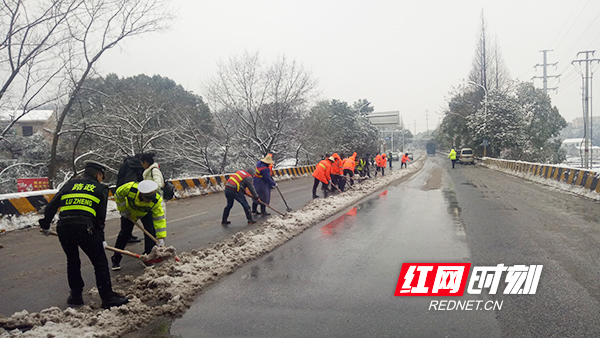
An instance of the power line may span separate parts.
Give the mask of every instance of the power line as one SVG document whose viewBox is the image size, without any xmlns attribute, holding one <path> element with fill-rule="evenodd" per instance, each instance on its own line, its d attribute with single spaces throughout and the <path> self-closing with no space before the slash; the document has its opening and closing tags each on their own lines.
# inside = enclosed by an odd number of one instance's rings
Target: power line
<svg viewBox="0 0 600 338">
<path fill-rule="evenodd" d="M 559 32 L 554 39 L 550 45 L 550 46 L 554 46 L 554 43 L 556 40 L 561 34 L 562 33 L 564 28 L 571 18 L 577 7 L 578 7 L 582 0 L 579 0 L 575 7 L 574 7 L 569 15 L 563 24 Z M 569 29 L 570 30 L 573 26 L 574 22 Z M 568 32 L 568 30 L 566 34 L 565 32 L 565 36 Z"/>
<path fill-rule="evenodd" d="M 573 43 L 571 45 L 568 49 L 566 53 L 564 55 L 559 61 L 560 62 L 564 61 L 569 58 L 569 53 L 570 55 L 572 51 L 576 50 L 578 44 L 586 35 L 590 30 L 592 26 L 600 17 L 600 13 L 598 13 L 586 28 L 580 35 L 579 33 L 579 38 Z"/>
<path fill-rule="evenodd" d="M 584 13 L 585 9 L 591 1 L 592 0 L 588 0 L 588 1 L 583 7 L 567 31 L 561 39 L 556 46 L 552 45 L 558 36 L 556 37 L 550 46 L 555 47 L 558 47 L 567 36 L 568 34 L 577 22 L 579 18 Z M 579 5 L 579 1 L 571 13 L 563 26 L 568 22 L 571 16 L 575 10 Z M 562 27 L 561 30 L 562 32 Z M 560 36 L 560 31 L 559 34 Z"/>
</svg>

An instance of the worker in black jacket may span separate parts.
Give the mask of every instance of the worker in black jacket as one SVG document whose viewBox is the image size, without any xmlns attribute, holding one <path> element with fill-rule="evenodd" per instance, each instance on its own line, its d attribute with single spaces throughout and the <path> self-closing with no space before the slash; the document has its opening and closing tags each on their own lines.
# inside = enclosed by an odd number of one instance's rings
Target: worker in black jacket
<svg viewBox="0 0 600 338">
<path fill-rule="evenodd" d="M 67 300 L 67 304 L 73 306 L 84 305 L 82 294 L 84 285 L 81 275 L 81 262 L 79 256 L 79 247 L 88 256 L 94 267 L 97 288 L 102 301 L 102 308 L 108 308 L 128 303 L 128 299 L 113 292 L 112 288 L 108 263 L 104 249 L 106 245 L 104 238 L 104 231 L 109 188 L 101 183 L 104 178 L 105 167 L 100 163 L 93 161 L 86 161 L 83 177 L 70 180 L 65 184 L 47 205 L 43 218 L 38 221 L 45 235 L 51 234 L 50 225 L 55 214 L 60 207 L 59 219 L 56 230 L 62 247 L 67 257 L 67 271 L 70 290 L 70 295 Z"/>
</svg>

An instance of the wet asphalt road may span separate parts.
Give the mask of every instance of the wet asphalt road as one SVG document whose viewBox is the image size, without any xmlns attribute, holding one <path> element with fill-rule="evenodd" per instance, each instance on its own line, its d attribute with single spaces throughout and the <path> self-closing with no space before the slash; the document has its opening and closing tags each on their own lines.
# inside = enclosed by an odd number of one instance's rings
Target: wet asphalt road
<svg viewBox="0 0 600 338">
<path fill-rule="evenodd" d="M 374 195 L 355 207 L 315 227 L 258 261 L 245 266 L 200 296 L 188 312 L 172 324 L 170 332 L 174 337 L 329 337 L 469 336 L 480 337 L 501 335 L 493 312 L 456 312 L 428 311 L 430 297 L 393 297 L 402 262 L 469 262 L 469 253 L 463 228 L 455 222 L 448 208 L 448 200 L 441 189 L 422 190 L 433 167 L 430 162 L 420 173 L 405 182 Z"/>
<path fill-rule="evenodd" d="M 445 158 L 430 158 L 422 170 L 407 180 L 378 193 L 352 208 L 314 227 L 257 261 L 250 263 L 206 290 L 182 317 L 173 321 L 165 319 L 146 329 L 125 337 L 477 337 L 600 337 L 599 304 L 600 210 L 596 202 L 549 189 L 527 181 L 477 166 L 458 166 L 453 171 Z M 502 301 L 502 309 L 493 311 L 428 311 L 430 301 L 441 297 L 393 297 L 402 262 L 469 262 L 476 266 L 492 265 L 539 264 L 545 266 L 535 295 L 503 295 L 501 289 L 498 295 L 464 295 L 460 300 Z"/>
<path fill-rule="evenodd" d="M 4 247 L 0 249 L 0 315 L 9 316 L 18 311 L 38 312 L 49 307 L 56 306 L 62 309 L 67 309 L 66 301 L 69 291 L 66 273 L 66 258 L 57 238 L 53 236 L 48 237 L 41 235 L 38 227 L 29 229 L 6 232 L 0 235 L 0 241 Z M 232 222 L 227 228 L 220 225 L 222 212 L 226 202 L 222 192 L 203 196 L 170 201 L 167 204 L 167 218 L 168 234 L 166 245 L 173 246 L 180 252 L 188 252 L 195 249 L 200 249 L 222 241 L 241 231 L 247 231 L 258 227 L 266 219 L 258 215 L 256 225 L 248 226 L 241 206 L 236 202 L 228 220 Z M 279 186 L 290 207 L 296 209 L 303 207 L 311 198 L 312 176 L 279 182 Z M 144 265 L 136 258 L 124 257 L 122 261 L 122 270 L 111 272 L 114 286 L 118 289 L 119 285 L 113 277 L 129 275 L 137 276 L 143 273 Z M 100 302 L 99 297 L 85 294 L 95 283 L 93 268 L 87 257 L 79 250 L 82 263 L 82 276 L 85 282 L 84 302 Z M 106 242 L 113 246 L 120 228 L 118 217 L 106 221 Z M 271 205 L 278 211 L 285 212 L 286 207 L 277 191 L 272 190 Z M 143 253 L 143 243 L 131 243 L 125 248 L 136 253 Z M 134 228 L 133 234 L 143 238 L 141 230 Z M 107 252 L 107 257 L 111 256 L 112 252 Z"/>
<path fill-rule="evenodd" d="M 207 289 L 181 319 L 157 318 L 155 324 L 125 337 L 366 337 L 600 337 L 600 316 L 600 209 L 597 202 L 550 189 L 537 184 L 478 166 L 459 166 L 452 170 L 447 159 L 430 157 L 422 170 L 411 177 L 314 227 L 257 261 L 251 262 Z M 461 299 L 502 301 L 502 309 L 494 311 L 428 311 L 429 301 L 438 297 L 393 297 L 402 262 L 469 262 L 476 266 L 488 265 L 543 264 L 544 268 L 536 295 L 464 295 Z M 21 310 L 36 311 L 53 306 L 66 307 L 64 303 L 67 293 L 64 255 L 58 243 L 32 229 L 7 233 L 1 237 L 4 247 L 0 252 L 0 314 L 8 315 Z M 218 223 L 224 202 L 222 193 L 168 203 L 169 234 L 168 243 L 185 252 L 227 238 L 236 232 L 249 229 L 238 205 L 232 211 L 232 227 L 223 229 Z M 292 208 L 301 208 L 310 198 L 310 178 L 281 182 L 282 190 Z M 144 270 L 139 262 L 124 259 L 123 270 L 112 275 L 139 274 Z M 92 268 L 84 257 L 84 278 L 88 287 L 94 284 Z M 118 227 L 115 219 L 107 224 L 107 242 L 114 241 Z M 273 196 L 273 205 L 283 211 L 285 207 L 279 198 Z M 139 252 L 142 244 L 131 244 L 128 249 Z M 95 300 L 85 295 L 86 302 Z"/>
</svg>

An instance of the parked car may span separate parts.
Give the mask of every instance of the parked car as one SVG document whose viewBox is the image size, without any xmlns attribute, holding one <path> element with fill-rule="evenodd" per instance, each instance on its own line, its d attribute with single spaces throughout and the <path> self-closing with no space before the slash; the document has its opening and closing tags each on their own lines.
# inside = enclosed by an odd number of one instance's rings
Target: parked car
<svg viewBox="0 0 600 338">
<path fill-rule="evenodd" d="M 460 164 L 474 164 L 474 160 L 473 151 L 471 148 L 464 148 L 460 150 L 459 158 L 458 159 Z"/>
<path fill-rule="evenodd" d="M 399 159 L 399 155 L 396 151 L 395 153 L 391 153 L 392 160 L 394 161 L 398 161 Z"/>
</svg>

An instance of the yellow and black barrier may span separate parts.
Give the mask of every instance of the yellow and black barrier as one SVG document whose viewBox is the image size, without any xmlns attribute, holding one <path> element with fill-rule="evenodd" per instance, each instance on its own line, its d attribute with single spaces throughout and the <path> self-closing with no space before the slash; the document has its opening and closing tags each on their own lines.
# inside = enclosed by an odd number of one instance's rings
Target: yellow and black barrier
<svg viewBox="0 0 600 338">
<path fill-rule="evenodd" d="M 0 195 L 0 217 L 13 216 L 18 216 L 33 213 L 42 213 L 45 207 L 56 193 L 56 190 L 45 190 L 38 192 L 33 192 L 25 194 L 20 193 Z M 213 175 L 194 178 L 171 180 L 175 188 L 175 198 L 178 199 L 209 194 L 223 190 L 226 182 L 229 178 L 231 174 L 225 174 L 221 175 Z M 283 180 L 296 178 L 311 175 L 315 169 L 315 165 L 304 166 L 273 170 L 273 178 L 276 180 Z M 111 187 L 109 193 L 109 198 L 113 198 L 115 188 Z"/>
<path fill-rule="evenodd" d="M 496 167 L 502 170 L 507 170 L 523 174 L 527 176 L 543 178 L 565 183 L 574 186 L 578 186 L 590 191 L 594 191 L 600 194 L 600 173 L 596 171 L 583 169 L 572 168 L 553 165 L 542 164 L 519 161 L 514 161 L 490 158 L 484 158 L 483 163 L 489 167 Z"/>
</svg>

